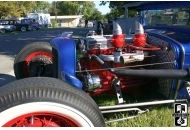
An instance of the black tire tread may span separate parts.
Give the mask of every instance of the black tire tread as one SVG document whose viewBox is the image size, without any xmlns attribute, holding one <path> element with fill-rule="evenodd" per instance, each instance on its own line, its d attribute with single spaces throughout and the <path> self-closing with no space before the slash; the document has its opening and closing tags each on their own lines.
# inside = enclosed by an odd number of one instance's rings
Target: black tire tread
<svg viewBox="0 0 190 130">
<path fill-rule="evenodd" d="M 105 123 L 102 115 L 98 107 L 94 101 L 94 100 L 89 97 L 85 92 L 77 88 L 72 86 L 69 84 L 58 79 L 53 78 L 39 77 L 34 77 L 32 78 L 27 78 L 16 81 L 6 85 L 0 88 L 0 112 L 10 107 L 24 103 L 35 102 L 44 101 L 62 103 L 68 105 L 77 109 L 87 116 L 93 123 L 96 126 L 100 127 L 104 127 Z"/>
</svg>

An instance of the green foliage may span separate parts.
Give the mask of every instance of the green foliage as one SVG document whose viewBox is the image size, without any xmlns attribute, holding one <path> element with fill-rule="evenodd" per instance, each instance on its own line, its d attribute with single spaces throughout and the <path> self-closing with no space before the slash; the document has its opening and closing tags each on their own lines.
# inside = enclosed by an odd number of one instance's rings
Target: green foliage
<svg viewBox="0 0 190 130">
<path fill-rule="evenodd" d="M 51 5 L 51 8 L 49 10 L 50 15 L 53 16 L 57 15 L 57 9 L 58 11 L 56 4 L 57 6 L 57 2 L 55 1 L 53 1 Z"/>
<path fill-rule="evenodd" d="M 91 16 L 88 18 L 91 20 L 96 20 L 94 19 L 102 21 L 104 18 L 100 11 L 99 11 L 96 9 L 95 9 Z"/>
<path fill-rule="evenodd" d="M 34 1 L 0 1 L 0 18 L 4 18 L 19 17 L 27 15 L 25 14 L 32 11 L 33 11 L 33 9 L 35 6 L 36 5 Z"/>
<path fill-rule="evenodd" d="M 36 6 L 35 7 L 34 9 L 39 13 L 43 12 L 44 13 L 49 13 L 51 9 L 51 4 L 49 2 L 41 1 L 35 1 Z"/>
<path fill-rule="evenodd" d="M 82 1 L 84 2 L 80 2 L 80 3 L 83 7 L 81 11 L 82 12 L 82 16 L 83 14 L 85 19 L 86 18 L 90 20 L 93 20 L 92 16 L 96 13 L 97 13 L 97 9 L 95 9 L 95 6 L 94 2 L 90 1 Z M 100 16 L 102 15 L 101 12 L 97 15 L 101 15 Z"/>
<path fill-rule="evenodd" d="M 102 16 L 101 12 L 98 11 L 95 7 L 95 5 L 93 1 L 60 1 L 56 3 L 56 7 L 57 9 L 58 15 L 77 15 L 82 14 L 84 19 L 93 20 L 96 18 L 94 17 L 99 17 L 101 20 L 103 16 Z M 52 11 L 55 12 L 55 11 L 56 10 Z M 54 4 L 53 5 L 54 7 Z"/>
<path fill-rule="evenodd" d="M 99 20 L 103 20 L 104 18 L 104 17 L 101 12 L 96 9 L 93 1 L 55 1 L 50 4 L 49 2 L 41 1 L 1 1 L 0 4 L 0 18 L 4 18 L 21 17 L 25 16 L 27 13 L 31 13 L 35 11 L 35 10 L 39 13 L 43 12 L 44 13 L 49 13 L 52 15 L 79 15 L 81 11 L 81 13 L 84 17 L 84 19 L 93 20 L 94 20 L 97 16 Z M 82 6 L 82 8 L 79 7 Z"/>
<path fill-rule="evenodd" d="M 78 15 L 80 6 L 78 2 L 79 1 L 58 1 L 56 5 L 57 5 L 58 15 Z"/>
<path fill-rule="evenodd" d="M 58 1 L 56 5 L 57 5 L 58 15 L 79 15 L 80 11 L 82 14 L 82 16 L 83 14 L 85 18 L 91 17 L 90 16 L 93 12 L 95 8 L 94 9 L 95 5 L 94 2 L 90 1 Z M 80 6 L 82 6 L 81 10 L 80 7 Z"/>
<path fill-rule="evenodd" d="M 172 108 L 169 108 L 165 105 L 156 105 L 148 108 L 149 110 L 150 111 L 143 114 L 142 114 L 138 117 L 132 119 L 116 122 L 108 123 L 107 126 L 110 127 L 174 127 L 174 117 L 172 116 L 173 112 L 174 112 Z M 99 106 L 114 106 L 117 100 L 115 96 L 107 94 L 101 94 L 103 95 L 94 96 L 92 97 L 98 105 Z M 122 118 L 126 118 L 130 115 L 136 115 L 136 113 L 134 112 L 120 112 L 116 113 L 104 114 L 105 120 L 106 121 L 114 120 L 117 119 Z M 125 95 L 124 94 L 124 99 L 128 105 L 128 103 L 135 103 L 136 101 L 132 98 Z M 188 123 L 188 127 L 190 127 L 190 119 L 189 117 Z M 190 113 L 190 110 L 187 112 Z"/>
<path fill-rule="evenodd" d="M 118 17 L 118 18 L 124 15 L 124 10 L 123 6 L 126 4 L 137 2 L 138 1 L 102 1 L 101 0 L 100 5 L 105 6 L 103 5 L 109 4 L 109 7 L 111 10 L 109 14 L 111 19 L 113 19 L 115 15 L 116 16 Z M 130 7 L 128 16 L 130 17 L 134 17 L 136 15 L 136 11 L 135 8 L 131 8 Z"/>
<path fill-rule="evenodd" d="M 31 13 L 34 12 L 35 9 L 37 12 L 41 12 L 41 9 L 44 13 L 48 13 L 48 11 L 51 6 L 51 4 L 47 2 L 41 1 L 0 1 L 0 18 L 10 18 L 14 17 L 16 18 L 25 16 L 27 13 Z"/>
<path fill-rule="evenodd" d="M 57 21 L 53 19 L 52 21 L 51 19 L 52 27 L 55 28 L 57 27 Z"/>
</svg>

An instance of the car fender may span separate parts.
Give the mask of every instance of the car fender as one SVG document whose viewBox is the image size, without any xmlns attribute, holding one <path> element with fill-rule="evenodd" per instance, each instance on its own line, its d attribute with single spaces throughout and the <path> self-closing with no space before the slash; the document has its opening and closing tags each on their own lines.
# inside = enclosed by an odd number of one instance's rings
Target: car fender
<svg viewBox="0 0 190 130">
<path fill-rule="evenodd" d="M 58 62 L 57 69 L 57 76 L 58 78 L 67 82 L 81 89 L 82 89 L 82 84 L 80 80 L 76 78 L 76 45 L 74 39 L 71 37 L 63 36 L 59 36 L 50 41 L 50 42 L 52 46 L 57 52 L 57 58 Z"/>
</svg>

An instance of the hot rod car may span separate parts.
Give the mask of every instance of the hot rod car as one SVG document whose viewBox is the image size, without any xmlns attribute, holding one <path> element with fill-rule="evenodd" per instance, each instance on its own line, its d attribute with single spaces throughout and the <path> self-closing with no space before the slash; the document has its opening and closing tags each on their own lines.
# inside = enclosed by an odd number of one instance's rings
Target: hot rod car
<svg viewBox="0 0 190 130">
<path fill-rule="evenodd" d="M 135 34 L 123 34 L 121 28 L 117 22 L 113 22 L 113 35 L 93 35 L 78 39 L 77 43 L 72 37 L 72 32 L 65 32 L 60 36 L 53 39 L 48 43 L 37 42 L 25 46 L 19 53 L 15 59 L 14 66 L 15 75 L 18 80 L 0 88 L 0 125 L 3 126 L 68 126 L 105 126 L 105 122 L 102 114 L 107 113 L 127 111 L 138 111 L 139 114 L 146 112 L 142 107 L 161 104 L 172 104 L 178 102 L 190 105 L 190 65 L 189 55 L 190 53 L 189 44 L 190 40 L 189 35 L 190 31 L 187 25 L 181 26 L 188 21 L 185 16 L 183 21 L 179 21 L 179 26 L 173 25 L 168 17 L 172 14 L 165 9 L 169 8 L 174 10 L 179 7 L 183 7 L 183 11 L 190 6 L 190 2 L 150 2 L 139 5 L 138 8 L 142 17 L 139 22 L 135 21 L 136 27 Z M 99 107 L 90 96 L 102 94 L 105 93 L 115 94 L 118 102 L 113 106 L 103 106 Z M 147 96 L 150 101 L 143 101 L 135 103 L 126 103 L 122 95 L 128 95 L 136 97 L 142 97 Z M 163 16 L 158 22 L 153 19 L 157 16 L 158 12 Z M 148 21 L 148 14 L 152 19 L 152 21 Z M 167 16 L 168 21 L 164 20 Z M 168 22 L 163 25 L 162 22 Z M 161 26 L 154 26 L 159 24 Z"/>
</svg>

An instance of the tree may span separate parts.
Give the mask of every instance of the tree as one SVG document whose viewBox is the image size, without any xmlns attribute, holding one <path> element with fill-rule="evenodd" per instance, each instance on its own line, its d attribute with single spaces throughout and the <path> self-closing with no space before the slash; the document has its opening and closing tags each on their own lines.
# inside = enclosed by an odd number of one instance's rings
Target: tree
<svg viewBox="0 0 190 130">
<path fill-rule="evenodd" d="M 26 15 L 26 13 L 33 11 L 33 9 L 35 6 L 36 5 L 34 1 L 0 1 L 0 18 L 6 18 L 17 17 L 21 17 Z"/>
<path fill-rule="evenodd" d="M 58 1 L 57 4 L 58 15 L 78 15 L 80 7 L 79 3 L 77 2 L 79 1 Z"/>
<path fill-rule="evenodd" d="M 95 5 L 94 2 L 90 1 L 60 1 L 58 2 L 57 3 L 57 7 L 58 15 L 79 15 L 79 14 L 81 10 L 82 16 L 83 14 L 85 19 L 89 19 L 93 13 L 95 9 Z M 82 9 L 80 9 L 80 6 L 82 6 Z"/>
<path fill-rule="evenodd" d="M 36 4 L 34 8 L 38 13 L 42 13 L 41 12 L 45 13 L 49 13 L 51 9 L 51 4 L 49 2 L 41 1 L 35 1 L 35 5 Z"/>
<path fill-rule="evenodd" d="M 56 16 L 57 14 L 57 5 L 56 7 L 57 3 L 58 2 L 54 1 L 51 3 L 51 6 L 49 12 L 51 16 Z"/>
<path fill-rule="evenodd" d="M 95 9 L 91 16 L 88 18 L 91 20 L 96 20 L 94 19 L 99 20 L 104 20 L 104 17 L 101 13 L 101 12 L 96 9 Z"/>
<path fill-rule="evenodd" d="M 103 5 L 109 4 L 109 8 L 111 9 L 110 14 L 112 18 L 113 16 L 112 15 L 119 17 L 123 15 L 124 15 L 124 9 L 122 7 L 126 4 L 137 2 L 139 1 L 100 1 L 100 5 L 105 6 Z M 131 8 L 130 7 L 128 16 L 130 17 L 134 17 L 136 15 L 136 11 L 135 8 Z"/>
<path fill-rule="evenodd" d="M 83 6 L 82 11 L 82 15 L 84 15 L 84 18 L 91 20 L 92 20 L 91 17 L 97 10 L 96 11 L 94 2 L 90 1 L 82 1 L 78 3 Z M 101 15 L 101 12 L 100 13 Z"/>
<path fill-rule="evenodd" d="M 79 15 L 80 11 L 81 13 L 82 14 L 84 19 L 93 20 L 97 17 L 102 20 L 103 18 L 102 13 L 95 8 L 95 3 L 92 1 L 58 1 L 56 5 L 57 7 L 58 16 L 59 15 Z M 52 11 L 51 15 L 55 15 L 56 14 L 52 12 L 55 12 L 54 8 L 54 4 L 52 4 Z M 80 7 L 80 6 L 82 6 L 81 10 Z"/>
</svg>

